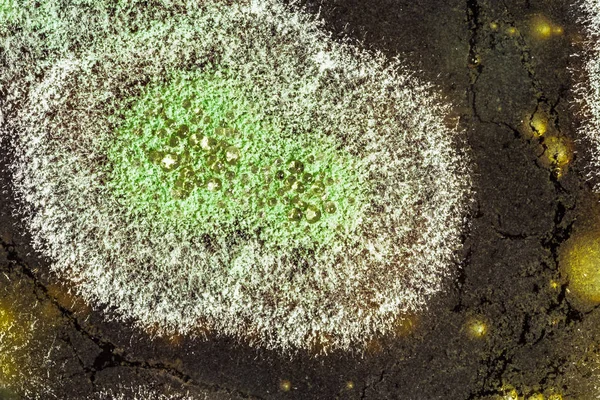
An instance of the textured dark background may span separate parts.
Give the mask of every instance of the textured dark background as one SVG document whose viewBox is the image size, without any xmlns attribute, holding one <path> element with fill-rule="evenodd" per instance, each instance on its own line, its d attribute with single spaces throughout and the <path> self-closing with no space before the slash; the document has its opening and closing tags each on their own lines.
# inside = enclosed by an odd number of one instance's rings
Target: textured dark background
<svg viewBox="0 0 600 400">
<path fill-rule="evenodd" d="M 581 51 L 581 28 L 575 23 L 577 14 L 565 0 L 342 0 L 300 3 L 312 13 L 320 12 L 334 37 L 348 36 L 391 57 L 400 56 L 409 66 L 435 85 L 452 105 L 453 115 L 447 122 L 464 128 L 475 165 L 475 205 L 467 235 L 458 279 L 447 282 L 445 292 L 432 300 L 429 310 L 413 320 L 412 329 L 404 335 L 374 342 L 364 357 L 336 353 L 316 359 L 302 354 L 290 360 L 273 352 L 252 349 L 221 337 L 199 342 L 182 337 L 150 340 L 148 335 L 118 323 L 106 322 L 102 311 L 92 310 L 67 293 L 48 272 L 48 264 L 33 253 L 26 234 L 11 215 L 14 205 L 5 171 L 0 176 L 5 190 L 0 196 L 0 270 L 19 290 L 21 307 L 42 303 L 56 312 L 56 323 L 38 339 L 52 342 L 54 366 L 47 384 L 59 398 L 86 399 L 91 393 L 121 384 L 145 384 L 164 392 L 208 393 L 208 399 L 493 399 L 513 386 L 521 396 L 553 391 L 563 393 L 564 398 L 591 400 L 593 379 L 580 361 L 591 354 L 584 349 L 598 340 L 598 309 L 573 306 L 564 283 L 552 289 L 549 282 L 558 278 L 559 245 L 567 240 L 578 223 L 593 213 L 597 201 L 585 179 L 585 142 L 577 143 L 577 154 L 561 180 L 556 178 L 545 161 L 545 140 L 533 137 L 530 122 L 536 112 L 548 115 L 549 135 L 577 140 L 573 95 L 574 75 L 568 71 L 582 68 L 573 54 Z M 541 15 L 565 31 L 546 39 L 537 38 L 531 29 L 537 15 Z M 464 327 L 473 316 L 487 320 L 488 334 L 479 340 L 469 337 Z M 282 379 L 290 382 L 290 391 L 282 388 Z M 9 390 L 0 391 L 0 398 L 12 396 Z"/>
</svg>

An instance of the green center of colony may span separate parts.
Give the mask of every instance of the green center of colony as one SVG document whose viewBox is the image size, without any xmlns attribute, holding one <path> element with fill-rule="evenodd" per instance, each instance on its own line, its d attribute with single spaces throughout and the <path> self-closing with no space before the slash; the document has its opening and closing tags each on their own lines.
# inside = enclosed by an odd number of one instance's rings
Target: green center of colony
<svg viewBox="0 0 600 400">
<path fill-rule="evenodd" d="M 345 152 L 336 149 L 331 139 L 311 133 L 297 136 L 285 135 L 268 127 L 264 118 L 258 118 L 225 83 L 199 78 L 193 80 L 181 79 L 170 85 L 152 89 L 124 114 L 118 132 L 118 142 L 108 154 L 113 166 L 111 185 L 120 198 L 127 200 L 129 208 L 143 212 L 154 211 L 163 222 L 184 221 L 200 232 L 213 233 L 242 229 L 261 232 L 264 239 L 290 239 L 299 235 L 320 241 L 330 236 L 327 232 L 347 233 L 352 230 L 365 197 L 358 178 L 359 161 Z"/>
</svg>

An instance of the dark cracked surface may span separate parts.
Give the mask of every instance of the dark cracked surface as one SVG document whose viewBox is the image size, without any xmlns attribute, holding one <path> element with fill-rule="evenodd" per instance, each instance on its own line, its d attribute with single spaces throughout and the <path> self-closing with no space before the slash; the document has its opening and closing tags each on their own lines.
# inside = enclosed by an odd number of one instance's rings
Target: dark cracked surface
<svg viewBox="0 0 600 400">
<path fill-rule="evenodd" d="M 452 105 L 454 119 L 447 121 L 465 129 L 475 166 L 475 204 L 464 247 L 459 277 L 446 283 L 446 291 L 433 300 L 428 311 L 413 319 L 414 326 L 402 336 L 375 341 L 364 358 L 338 353 L 316 359 L 307 354 L 288 360 L 275 352 L 256 350 L 223 338 L 201 341 L 180 337 L 168 339 L 154 338 L 118 323 L 105 321 L 105 311 L 89 309 L 65 291 L 48 272 L 48 264 L 33 253 L 26 234 L 11 215 L 13 205 L 6 171 L 2 174 L 1 220 L 0 277 L 5 295 L 16 297 L 20 308 L 37 310 L 53 317 L 37 331 L 32 356 L 38 351 L 49 358 L 53 369 L 31 366 L 32 376 L 42 376 L 56 398 L 85 399 L 93 394 L 122 384 L 151 386 L 161 393 L 187 393 L 210 399 L 495 399 L 514 390 L 521 396 L 561 393 L 564 399 L 592 399 L 600 393 L 594 386 L 600 375 L 592 373 L 593 345 L 599 342 L 600 310 L 578 304 L 569 294 L 558 265 L 560 247 L 585 220 L 598 211 L 597 201 L 585 179 L 585 142 L 576 143 L 576 157 L 559 174 L 548 156 L 550 136 L 567 142 L 576 140 L 573 95 L 574 78 L 568 70 L 581 68 L 573 54 L 580 51 L 581 38 L 575 10 L 566 1 L 470 0 L 430 0 L 417 2 L 404 0 L 303 2 L 311 13 L 320 11 L 333 35 L 348 35 L 391 57 L 399 56 L 441 90 Z M 535 36 L 535 25 L 541 16 L 564 30 L 546 39 Z M 481 339 L 468 335 L 469 322 L 477 319 L 485 321 L 488 331 Z M 547 120 L 547 131 L 540 137 L 537 115 Z"/>
</svg>

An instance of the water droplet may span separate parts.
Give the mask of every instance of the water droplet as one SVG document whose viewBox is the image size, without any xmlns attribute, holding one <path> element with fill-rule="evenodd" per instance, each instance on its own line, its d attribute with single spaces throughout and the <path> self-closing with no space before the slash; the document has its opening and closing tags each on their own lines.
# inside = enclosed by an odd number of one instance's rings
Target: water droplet
<svg viewBox="0 0 600 400">
<path fill-rule="evenodd" d="M 157 132 L 157 136 L 160 138 L 166 138 L 167 136 L 167 130 L 164 128 L 160 128 Z"/>
<path fill-rule="evenodd" d="M 148 152 L 148 158 L 152 163 L 156 164 L 160 164 L 161 160 L 163 159 L 164 155 L 162 152 L 156 150 L 152 150 Z"/>
<path fill-rule="evenodd" d="M 195 148 L 199 146 L 201 141 L 201 137 L 198 134 L 194 133 L 195 134 L 191 134 L 188 138 L 188 141 L 189 145 L 193 148 Z"/>
<path fill-rule="evenodd" d="M 190 179 L 194 176 L 194 172 L 192 168 L 191 167 L 186 165 L 187 166 L 182 167 L 179 172 L 179 179 L 189 180 Z"/>
<path fill-rule="evenodd" d="M 282 165 L 283 161 L 281 158 L 277 158 L 273 161 L 273 165 L 276 166 L 278 166 Z"/>
<path fill-rule="evenodd" d="M 315 195 L 319 196 L 323 194 L 325 191 L 325 187 L 323 183 L 321 181 L 317 180 L 311 184 L 311 192 Z"/>
<path fill-rule="evenodd" d="M 323 207 L 325 212 L 329 214 L 332 214 L 336 212 L 337 208 L 334 202 L 330 201 L 329 201 L 325 203 L 324 207 Z"/>
<path fill-rule="evenodd" d="M 291 189 L 298 193 L 302 193 L 305 191 L 305 187 L 303 183 L 301 181 L 297 180 L 292 184 Z"/>
<path fill-rule="evenodd" d="M 280 196 L 284 196 L 286 192 L 287 191 L 283 188 L 280 188 L 277 190 L 277 194 Z"/>
<path fill-rule="evenodd" d="M 177 136 L 181 137 L 179 138 L 184 138 L 188 135 L 189 131 L 189 126 L 184 124 L 179 126 L 176 132 Z"/>
<path fill-rule="evenodd" d="M 351 198 L 348 198 L 348 203 L 351 205 L 355 204 L 355 199 L 353 197 L 349 197 Z"/>
<path fill-rule="evenodd" d="M 238 161 L 240 157 L 240 152 L 238 148 L 234 146 L 228 146 L 225 150 L 225 155 L 227 163 L 231 165 L 235 165 Z"/>
<path fill-rule="evenodd" d="M 311 174 L 307 172 L 305 172 L 302 176 L 302 180 L 305 185 L 309 185 L 313 182 L 314 178 L 315 177 Z"/>
<path fill-rule="evenodd" d="M 329 186 L 333 185 L 334 182 L 333 178 L 329 177 L 328 176 L 325 180 L 325 185 Z"/>
<path fill-rule="evenodd" d="M 235 135 L 236 130 L 234 128 L 230 127 L 226 127 L 223 132 L 224 136 L 230 138 L 234 137 Z"/>
<path fill-rule="evenodd" d="M 285 176 L 285 175 L 284 171 L 280 170 L 279 170 L 275 172 L 275 178 L 279 180 L 283 180 Z"/>
<path fill-rule="evenodd" d="M 268 199 L 268 205 L 272 207 L 273 205 L 274 207 L 277 203 L 277 198 L 273 197 L 272 197 Z"/>
<path fill-rule="evenodd" d="M 259 169 L 260 168 L 256 165 L 252 165 L 251 168 L 251 172 L 255 174 L 258 173 Z"/>
<path fill-rule="evenodd" d="M 204 150 L 210 152 L 216 152 L 218 149 L 218 142 L 213 138 L 207 136 L 203 136 L 200 142 L 200 147 Z"/>
<path fill-rule="evenodd" d="M 302 200 L 298 200 L 295 204 L 298 208 L 304 211 L 307 209 L 308 205 L 308 203 Z"/>
<path fill-rule="evenodd" d="M 227 171 L 225 174 L 225 177 L 229 180 L 233 180 L 235 177 L 235 172 L 231 171 Z"/>
<path fill-rule="evenodd" d="M 171 147 L 177 147 L 179 144 L 181 140 L 178 136 L 174 135 L 173 135 L 169 138 L 168 145 Z"/>
<path fill-rule="evenodd" d="M 226 113 L 225 116 L 226 119 L 230 120 L 234 119 L 235 116 L 233 112 L 231 111 L 230 111 Z"/>
<path fill-rule="evenodd" d="M 221 189 L 222 185 L 222 183 L 220 179 L 214 177 L 207 180 L 206 186 L 209 191 L 217 191 Z"/>
<path fill-rule="evenodd" d="M 206 124 L 210 124 L 212 122 L 212 118 L 211 117 L 207 115 L 206 117 L 205 115 L 204 122 Z"/>
<path fill-rule="evenodd" d="M 177 169 L 179 166 L 179 157 L 175 154 L 169 153 L 164 155 L 160 162 L 160 164 L 163 170 L 168 172 Z"/>
<path fill-rule="evenodd" d="M 213 154 L 211 154 L 206 157 L 206 165 L 210 167 L 211 165 L 217 161 L 217 156 Z"/>
<path fill-rule="evenodd" d="M 287 215 L 289 221 L 299 221 L 302 217 L 302 211 L 298 208 L 295 207 L 290 210 Z"/>
<path fill-rule="evenodd" d="M 188 109 L 191 107 L 191 100 L 187 98 L 182 102 L 182 104 L 183 108 Z"/>
<path fill-rule="evenodd" d="M 225 163 L 221 160 L 217 159 L 211 166 L 210 164 L 210 169 L 214 172 L 218 173 L 224 170 L 225 168 Z"/>
<path fill-rule="evenodd" d="M 185 176 L 181 176 L 181 173 L 180 175 L 176 181 L 175 180 L 174 187 L 177 189 L 183 191 L 190 191 L 193 187 L 193 185 L 191 181 Z"/>
<path fill-rule="evenodd" d="M 294 175 L 290 175 L 284 180 L 283 185 L 283 187 L 289 190 L 296 181 L 296 177 Z"/>
<path fill-rule="evenodd" d="M 306 210 L 305 213 L 306 218 L 309 223 L 313 223 L 317 222 L 320 218 L 321 217 L 321 213 L 319 209 L 313 205 L 308 205 Z"/>
<path fill-rule="evenodd" d="M 312 155 L 309 155 L 306 159 L 307 163 L 311 164 L 314 163 L 315 159 L 314 155 L 310 154 Z"/>
<path fill-rule="evenodd" d="M 304 170 L 304 164 L 301 162 L 297 160 L 293 160 L 288 163 L 288 170 L 292 173 L 297 173 L 299 174 L 303 172 Z"/>
</svg>

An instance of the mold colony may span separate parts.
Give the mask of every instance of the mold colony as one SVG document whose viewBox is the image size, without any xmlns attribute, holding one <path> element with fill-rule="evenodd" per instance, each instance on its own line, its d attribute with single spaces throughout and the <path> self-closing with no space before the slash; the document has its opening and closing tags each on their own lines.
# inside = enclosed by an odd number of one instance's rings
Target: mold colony
<svg viewBox="0 0 600 400">
<path fill-rule="evenodd" d="M 304 141 L 284 137 L 269 126 L 267 121 L 252 119 L 252 108 L 240 101 L 241 94 L 229 89 L 232 85 L 204 73 L 175 77 L 169 85 L 153 87 L 129 110 L 114 118 L 119 125 L 117 141 L 108 154 L 112 167 L 110 187 L 129 207 L 142 213 L 151 211 L 166 223 L 185 224 L 200 234 L 219 232 L 227 234 L 241 228 L 266 240 L 288 243 L 306 238 L 322 243 L 351 232 L 368 194 L 364 162 L 337 148 L 331 139 L 317 134 Z"/>
</svg>

